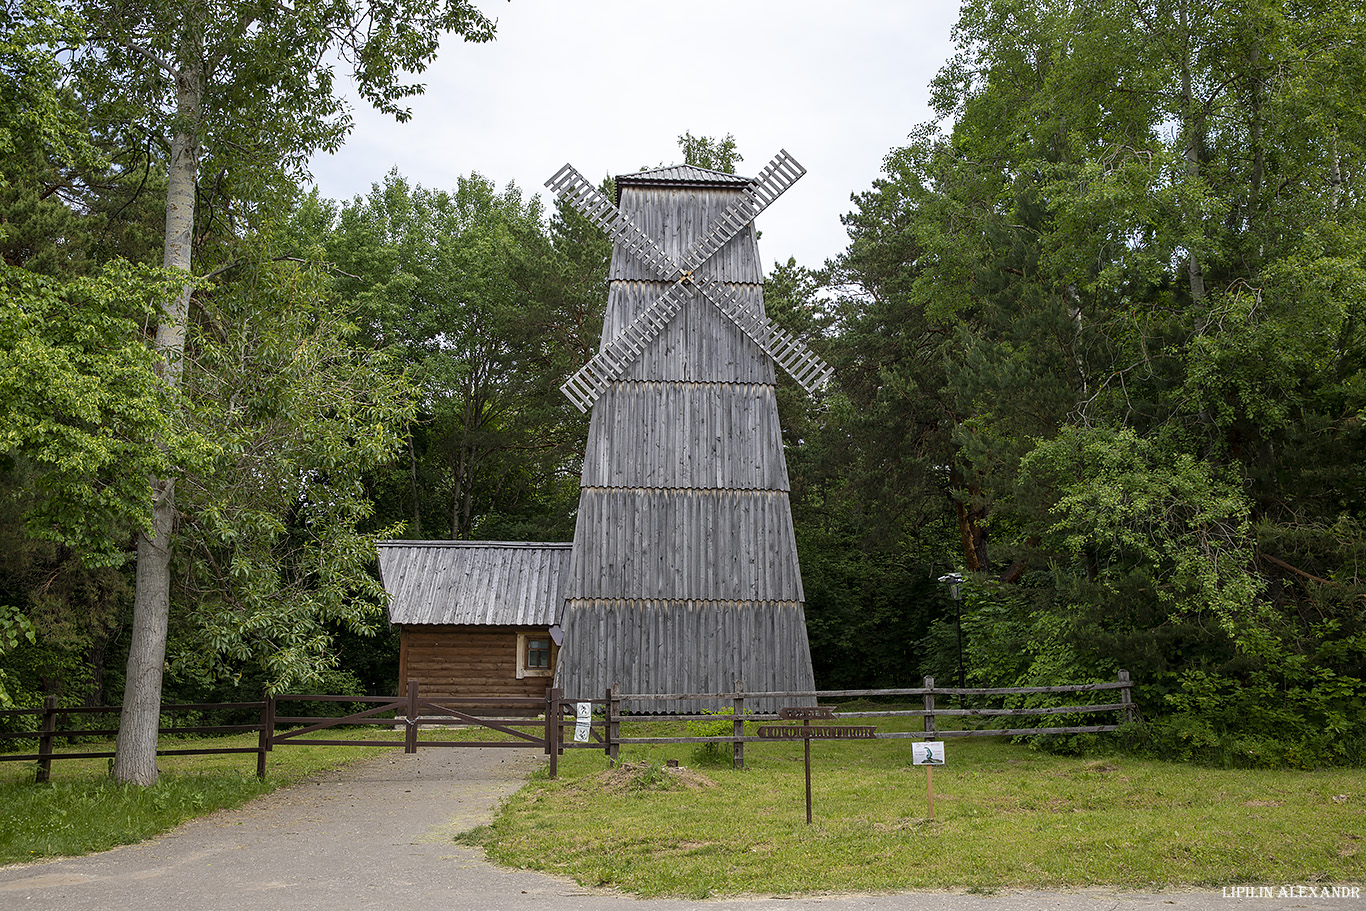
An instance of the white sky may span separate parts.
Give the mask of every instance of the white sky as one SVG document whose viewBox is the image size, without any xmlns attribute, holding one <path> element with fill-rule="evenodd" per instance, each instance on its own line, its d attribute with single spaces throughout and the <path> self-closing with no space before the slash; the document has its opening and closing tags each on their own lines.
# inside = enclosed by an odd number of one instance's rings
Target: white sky
<svg viewBox="0 0 1366 911">
<path fill-rule="evenodd" d="M 761 256 L 768 265 L 795 256 L 800 264 L 815 268 L 848 245 L 840 216 L 852 209 L 850 194 L 870 188 L 885 155 L 930 117 L 927 85 L 952 51 L 949 34 L 957 15 L 958 0 L 692 0 L 667 4 L 645 0 L 478 0 L 482 11 L 498 21 L 498 39 L 483 46 L 448 40 L 435 64 L 423 76 L 427 93 L 412 101 L 413 119 L 403 125 L 356 104 L 356 128 L 340 152 L 313 160 L 315 182 L 324 196 L 343 200 L 366 192 L 392 168 L 428 188 L 453 188 L 456 176 L 476 172 L 503 186 L 510 182 L 551 204 L 543 183 L 567 160 L 592 181 L 649 166 L 681 162 L 678 135 L 735 136 L 743 160 L 737 172 L 753 176 L 783 147 L 807 168 L 807 174 L 759 218 Z"/>
</svg>

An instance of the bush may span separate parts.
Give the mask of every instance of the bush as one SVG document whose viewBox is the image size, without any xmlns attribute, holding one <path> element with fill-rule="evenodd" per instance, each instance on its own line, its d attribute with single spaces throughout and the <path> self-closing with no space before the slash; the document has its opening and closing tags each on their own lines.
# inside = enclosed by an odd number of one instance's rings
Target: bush
<svg viewBox="0 0 1366 911">
<path fill-rule="evenodd" d="M 1252 672 L 1238 678 L 1214 672 L 1188 670 L 1180 675 L 1179 688 L 1165 697 L 1171 711 L 1153 721 L 1148 749 L 1162 758 L 1198 762 L 1229 768 L 1315 768 L 1330 765 L 1360 765 L 1363 761 L 1363 743 L 1366 739 L 1366 690 L 1358 680 L 1318 668 L 1295 679 L 1274 679 L 1266 672 Z"/>
<path fill-rule="evenodd" d="M 734 733 L 734 710 L 729 708 L 705 714 L 715 718 L 687 722 L 688 736 L 699 737 L 732 737 Z M 731 765 L 733 761 L 733 751 L 732 742 L 712 742 L 693 745 L 692 757 L 696 765 Z M 751 721 L 744 724 L 744 734 L 753 734 L 754 725 Z"/>
</svg>

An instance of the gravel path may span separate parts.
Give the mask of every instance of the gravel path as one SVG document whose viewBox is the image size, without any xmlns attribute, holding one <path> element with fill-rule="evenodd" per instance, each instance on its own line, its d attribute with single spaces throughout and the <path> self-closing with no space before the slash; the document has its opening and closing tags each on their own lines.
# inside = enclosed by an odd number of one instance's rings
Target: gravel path
<svg viewBox="0 0 1366 911">
<path fill-rule="evenodd" d="M 282 909 L 293 911 L 426 911 L 493 911 L 543 908 L 558 911 L 672 911 L 697 907 L 730 911 L 1055 911 L 1283 911 L 1294 909 L 1366 909 L 1362 899 L 1270 898 L 1226 898 L 1218 891 L 1154 895 L 1101 891 L 1065 893 L 1003 892 L 988 896 L 953 893 L 713 900 L 638 900 L 608 891 L 584 889 L 567 879 L 498 868 L 484 861 L 480 850 L 453 845 L 450 835 L 488 820 L 500 800 L 517 789 L 544 758 L 526 749 L 428 749 L 414 755 L 394 754 L 360 762 L 265 796 L 242 807 L 194 820 L 154 840 L 84 857 L 0 868 L 0 911 L 120 911 Z"/>
</svg>

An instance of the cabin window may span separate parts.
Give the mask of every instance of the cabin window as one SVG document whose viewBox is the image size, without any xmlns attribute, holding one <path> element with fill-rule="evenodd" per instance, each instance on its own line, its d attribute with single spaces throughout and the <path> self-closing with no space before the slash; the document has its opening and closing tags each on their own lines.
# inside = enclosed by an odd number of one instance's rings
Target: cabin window
<svg viewBox="0 0 1366 911">
<path fill-rule="evenodd" d="M 517 675 L 518 679 L 530 676 L 551 676 L 553 672 L 554 649 L 552 641 L 548 633 L 518 633 L 518 656 Z"/>
<path fill-rule="evenodd" d="M 550 668 L 550 638 L 528 638 L 527 645 L 526 664 L 528 668 Z"/>
</svg>

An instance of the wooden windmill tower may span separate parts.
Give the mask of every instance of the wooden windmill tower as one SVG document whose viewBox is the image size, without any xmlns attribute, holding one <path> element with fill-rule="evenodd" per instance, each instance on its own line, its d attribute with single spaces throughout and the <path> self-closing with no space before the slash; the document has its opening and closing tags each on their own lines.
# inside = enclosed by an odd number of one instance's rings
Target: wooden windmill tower
<svg viewBox="0 0 1366 911">
<path fill-rule="evenodd" d="M 614 244 L 600 351 L 561 387 L 580 410 L 592 409 L 577 522 L 560 624 L 565 632 L 555 678 L 568 696 L 594 697 L 611 685 L 626 693 L 709 693 L 729 691 L 738 679 L 750 692 L 812 689 L 813 679 L 775 392 L 775 361 L 810 392 L 828 381 L 832 371 L 797 340 L 771 324 L 765 316 L 753 219 L 806 172 L 783 151 L 754 180 L 687 165 L 618 176 L 616 206 L 568 164 L 546 183 L 609 234 Z M 712 708 L 699 702 L 683 709 Z"/>
</svg>

